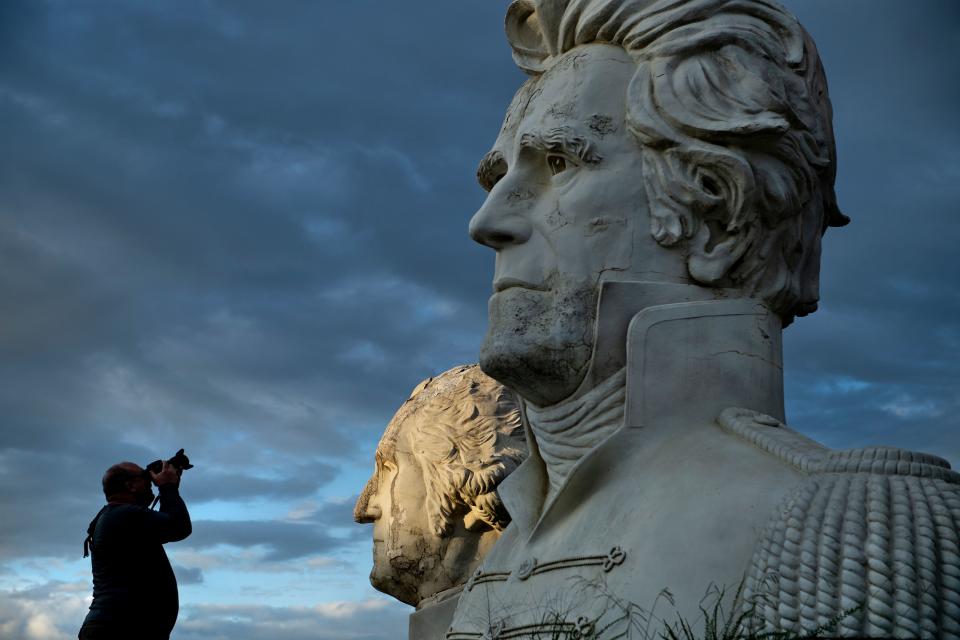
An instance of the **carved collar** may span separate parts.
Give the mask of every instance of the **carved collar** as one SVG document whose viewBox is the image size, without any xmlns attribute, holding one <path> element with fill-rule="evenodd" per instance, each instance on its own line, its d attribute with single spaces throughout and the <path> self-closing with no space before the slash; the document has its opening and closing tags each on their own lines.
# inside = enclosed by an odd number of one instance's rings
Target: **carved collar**
<svg viewBox="0 0 960 640">
<path fill-rule="evenodd" d="M 526 417 L 545 465 L 549 483 L 546 501 L 548 505 L 559 492 L 577 463 L 589 452 L 623 425 L 626 371 L 624 367 L 584 395 L 546 408 L 540 408 L 528 403 L 526 407 Z"/>
</svg>

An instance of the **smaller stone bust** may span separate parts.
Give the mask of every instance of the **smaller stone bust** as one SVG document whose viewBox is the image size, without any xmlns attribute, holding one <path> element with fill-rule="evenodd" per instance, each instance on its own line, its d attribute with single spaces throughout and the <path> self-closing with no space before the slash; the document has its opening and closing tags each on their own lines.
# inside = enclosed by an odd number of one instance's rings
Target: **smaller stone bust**
<svg viewBox="0 0 960 640">
<path fill-rule="evenodd" d="M 480 371 L 478 364 L 457 367 L 420 383 L 390 421 L 376 451 L 376 468 L 356 504 L 354 516 L 357 523 L 372 523 L 374 543 L 371 583 L 375 588 L 419 609 L 457 594 L 510 520 L 496 492 L 497 485 L 525 459 L 527 450 L 517 401 L 512 392 Z"/>
</svg>

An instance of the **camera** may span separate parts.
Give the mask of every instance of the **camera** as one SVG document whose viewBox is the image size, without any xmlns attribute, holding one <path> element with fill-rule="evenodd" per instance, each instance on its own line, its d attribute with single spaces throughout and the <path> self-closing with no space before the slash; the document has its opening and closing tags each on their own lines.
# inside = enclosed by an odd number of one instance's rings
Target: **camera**
<svg viewBox="0 0 960 640">
<path fill-rule="evenodd" d="M 177 470 L 178 475 L 182 475 L 182 472 L 193 467 L 185 453 L 182 447 L 174 456 L 166 461 Z M 164 460 L 156 460 L 145 466 L 146 470 L 154 474 L 162 472 Z"/>
</svg>

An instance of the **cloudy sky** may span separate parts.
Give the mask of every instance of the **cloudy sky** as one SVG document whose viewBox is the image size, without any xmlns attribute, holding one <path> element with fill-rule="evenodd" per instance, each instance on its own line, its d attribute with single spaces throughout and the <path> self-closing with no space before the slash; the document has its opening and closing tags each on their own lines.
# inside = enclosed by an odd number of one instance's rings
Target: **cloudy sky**
<svg viewBox="0 0 960 640">
<path fill-rule="evenodd" d="M 181 613 L 174 640 L 403 638 L 408 610 L 369 588 L 369 531 L 350 520 L 351 505 L 371 469 L 373 449 L 385 423 L 420 379 L 475 358 L 484 328 L 493 254 L 468 239 L 465 224 L 484 197 L 473 171 L 498 130 L 504 107 L 521 81 L 501 31 L 506 0 L 463 0 L 450 4 L 356 0 L 346 2 L 1 0 L 0 5 L 0 620 L 0 637 L 12 640 L 74 639 L 90 599 L 89 561 L 81 558 L 84 530 L 101 505 L 100 477 L 107 466 L 123 458 L 144 463 L 184 447 L 196 464 L 181 486 L 194 520 L 194 536 L 167 548 L 181 584 Z M 839 150 L 838 199 L 853 223 L 825 240 L 821 311 L 786 330 L 787 407 L 791 425 L 833 447 L 891 444 L 927 450 L 960 464 L 960 251 L 960 5 L 954 0 L 795 0 L 789 2 L 818 42 L 830 78 Z"/>
</svg>

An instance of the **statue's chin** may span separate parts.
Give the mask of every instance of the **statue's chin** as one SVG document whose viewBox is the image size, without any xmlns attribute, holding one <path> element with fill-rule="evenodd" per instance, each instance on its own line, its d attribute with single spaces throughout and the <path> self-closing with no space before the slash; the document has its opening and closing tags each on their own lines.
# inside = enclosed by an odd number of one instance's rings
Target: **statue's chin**
<svg viewBox="0 0 960 640">
<path fill-rule="evenodd" d="M 377 590 L 391 596 L 404 603 L 412 606 L 416 606 L 420 599 L 416 586 L 409 578 L 405 581 L 404 576 L 383 569 L 375 564 L 369 578 L 371 585 Z"/>
<path fill-rule="evenodd" d="M 536 292 L 507 290 L 492 297 L 489 306 L 489 327 L 480 351 L 480 365 L 484 372 L 537 406 L 550 406 L 567 398 L 576 391 L 585 375 L 592 350 L 593 295 L 556 297 L 550 292 Z"/>
<path fill-rule="evenodd" d="M 571 395 L 577 388 L 579 381 L 572 380 L 572 376 L 562 375 L 567 368 L 561 358 L 550 358 L 544 353 L 523 353 L 499 342 L 485 342 L 480 354 L 481 369 L 488 375 L 515 391 L 526 400 L 538 406 L 550 406 Z"/>
</svg>

